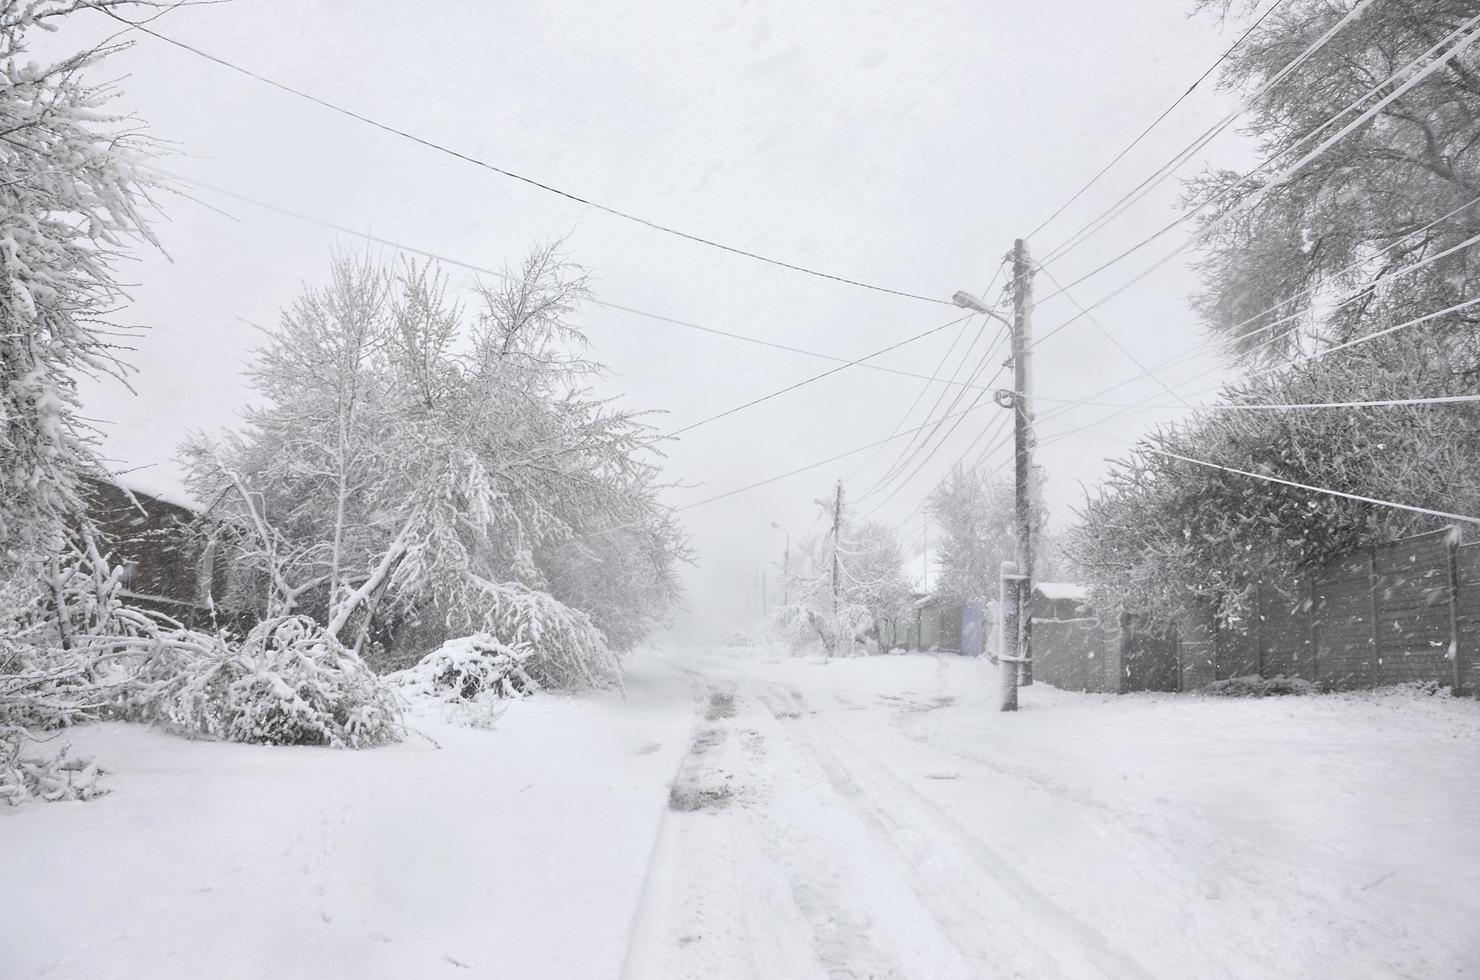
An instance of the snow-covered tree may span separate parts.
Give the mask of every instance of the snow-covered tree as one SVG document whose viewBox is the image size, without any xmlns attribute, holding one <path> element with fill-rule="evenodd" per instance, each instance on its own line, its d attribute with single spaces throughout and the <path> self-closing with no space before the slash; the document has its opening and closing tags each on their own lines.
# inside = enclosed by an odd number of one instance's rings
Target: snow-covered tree
<svg viewBox="0 0 1480 980">
<path fill-rule="evenodd" d="M 1449 53 L 1475 36 L 1475 4 L 1469 0 L 1406 0 L 1370 3 L 1299 68 L 1253 102 L 1245 128 L 1269 164 L 1246 180 L 1233 170 L 1206 172 L 1188 185 L 1189 205 L 1209 205 L 1200 218 L 1204 233 L 1203 292 L 1197 303 L 1210 328 L 1229 350 L 1245 361 L 1275 361 L 1456 304 L 1475 295 L 1480 277 L 1472 246 L 1428 262 L 1480 233 L 1480 206 L 1465 207 L 1480 194 L 1480 40 L 1449 57 Z M 1272 13 L 1225 61 L 1223 83 L 1238 91 L 1251 94 L 1352 10 L 1357 0 L 1291 0 Z M 1428 328 L 1458 368 L 1480 370 L 1477 313 L 1468 309 Z M 1286 169 L 1438 58 L 1436 69 L 1291 175 Z M 1204 0 L 1203 6 L 1252 16 L 1252 5 L 1233 0 Z M 1351 304 L 1334 302 L 1358 294 Z"/>
<path fill-rule="evenodd" d="M 1480 233 L 1480 156 L 1480 50 L 1473 2 L 1369 3 L 1305 63 L 1253 102 L 1246 128 L 1270 163 L 1246 180 L 1231 170 L 1207 173 L 1189 183 L 1189 204 L 1203 207 L 1200 313 L 1236 361 L 1260 371 L 1224 392 L 1234 402 L 1291 404 L 1392 399 L 1473 393 L 1480 368 L 1480 330 L 1473 309 L 1455 310 L 1356 346 L 1332 351 L 1333 346 L 1440 312 L 1471 298 L 1480 284 L 1471 238 Z M 1224 473 L 1156 454 L 1157 449 L 1271 476 L 1450 513 L 1480 513 L 1480 453 L 1473 407 L 1456 405 L 1207 413 L 1148 436 L 1089 502 L 1073 535 L 1071 554 L 1088 569 L 1101 601 L 1172 621 L 1191 602 L 1236 619 L 1255 580 L 1284 580 L 1297 567 L 1315 565 L 1340 552 L 1434 526 L 1440 519 Z M 1224 84 L 1252 93 L 1356 8 L 1355 0 L 1290 0 L 1267 18 L 1225 63 Z M 1376 113 L 1296 170 L 1293 164 L 1370 106 Z M 1245 4 L 1211 0 L 1202 5 L 1243 12 Z"/>
<path fill-rule="evenodd" d="M 99 471 L 93 430 L 78 415 L 77 381 L 83 376 L 126 376 L 119 340 L 133 331 L 109 319 L 126 298 L 113 270 L 129 241 L 157 245 L 149 225 L 151 176 L 145 165 L 155 151 L 138 122 L 114 107 L 116 86 L 95 83 L 87 72 L 124 45 L 110 41 L 50 64 L 26 60 L 28 33 L 56 27 L 60 19 L 88 5 L 79 3 L 0 0 L 0 165 L 0 574 L 21 574 L 39 556 L 60 554 L 63 538 L 79 512 L 78 477 Z"/>
<path fill-rule="evenodd" d="M 390 269 L 364 258 L 338 257 L 327 286 L 310 290 L 281 317 L 251 369 L 262 403 L 247 410 L 244 429 L 219 441 L 197 438 L 186 447 L 193 488 L 245 543 L 237 558 L 255 568 L 265 593 L 262 615 L 304 612 L 357 651 L 376 641 L 433 648 L 449 635 L 487 632 L 513 647 L 521 630 L 532 635 L 557 684 L 606 683 L 615 676 L 612 648 L 625 649 L 665 612 L 677 592 L 673 565 L 683 554 L 683 537 L 659 503 L 653 432 L 637 415 L 586 395 L 580 387 L 597 367 L 579 353 L 585 340 L 568 322 L 586 292 L 585 279 L 550 246 L 533 251 L 520 271 L 501 283 L 477 288 L 472 317 L 448 299 L 445 280 L 435 269 L 406 262 Z"/>
<path fill-rule="evenodd" d="M 0 269 L 0 795 L 13 802 L 30 795 L 52 798 L 90 795 L 86 780 L 75 781 L 60 763 L 25 762 L 23 726 L 54 727 L 90 717 L 103 703 L 92 636 L 110 626 L 107 577 L 81 509 L 80 479 L 101 472 L 94 432 L 78 412 L 78 380 L 85 377 L 125 378 L 127 369 L 119 354 L 134 329 L 111 319 L 126 299 L 114 269 L 129 243 L 157 244 L 149 225 L 153 180 L 145 165 L 156 150 L 137 121 L 115 107 L 116 85 L 97 82 L 91 74 L 101 60 L 123 47 L 116 36 L 75 55 L 44 63 L 28 59 L 28 41 L 36 30 L 54 30 L 70 15 L 87 8 L 146 5 L 62 0 L 0 0 Z"/>
<path fill-rule="evenodd" d="M 1014 560 L 1016 549 L 1015 513 L 1016 499 L 1014 487 L 958 465 L 934 489 L 925 504 L 937 527 L 939 578 L 936 591 L 953 603 L 997 596 L 1002 561 Z M 1043 501 L 1041 472 L 1034 486 L 1036 540 L 1038 548 L 1035 576 L 1040 579 L 1054 573 L 1045 530 L 1047 511 Z"/>
<path fill-rule="evenodd" d="M 875 521 L 854 519 L 848 512 L 840 489 L 828 498 L 816 501 L 827 519 L 829 529 L 825 534 L 803 538 L 787 583 L 788 600 L 774 615 L 775 626 L 797 648 L 819 643 L 828 654 L 847 654 L 880 639 L 880 627 L 905 612 L 910 594 L 898 536 L 890 525 Z"/>
<path fill-rule="evenodd" d="M 1244 611 L 1253 582 L 1289 580 L 1297 568 L 1318 565 L 1336 554 L 1443 525 L 1441 519 L 1384 506 L 1328 496 L 1168 458 L 1152 450 L 1161 450 L 1242 470 L 1449 513 L 1480 514 L 1480 410 L 1470 403 L 1353 409 L 1299 409 L 1280 411 L 1211 411 L 1151 434 L 1119 464 L 1084 510 L 1068 541 L 1073 558 L 1092 576 L 1096 603 L 1106 609 L 1123 608 L 1171 622 L 1194 604 L 1234 619 Z M 1466 377 L 1434 364 L 1424 338 L 1396 335 L 1282 372 L 1238 384 L 1225 393 L 1230 403 L 1295 404 L 1473 393 Z"/>
</svg>

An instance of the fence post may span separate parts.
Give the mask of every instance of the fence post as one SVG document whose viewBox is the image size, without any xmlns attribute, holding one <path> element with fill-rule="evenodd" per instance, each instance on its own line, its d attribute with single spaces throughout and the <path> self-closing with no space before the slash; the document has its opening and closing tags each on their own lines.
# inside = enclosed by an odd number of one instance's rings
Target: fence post
<svg viewBox="0 0 1480 980">
<path fill-rule="evenodd" d="M 1265 671 L 1263 611 L 1262 606 L 1262 581 L 1256 581 L 1253 588 L 1252 618 L 1254 651 L 1255 655 L 1255 673 L 1263 678 Z"/>
<path fill-rule="evenodd" d="M 1312 569 L 1309 578 L 1308 642 L 1310 646 L 1310 679 L 1312 683 L 1319 684 L 1320 678 L 1319 631 L 1318 607 L 1319 599 L 1319 581 L 1321 569 Z"/>
<path fill-rule="evenodd" d="M 1448 591 L 1449 625 L 1450 638 L 1449 653 L 1452 664 L 1453 677 L 1452 682 L 1452 695 L 1459 696 L 1463 693 L 1463 669 L 1458 614 L 1459 590 L 1457 555 L 1459 537 L 1457 528 L 1451 525 L 1446 536 L 1446 563 Z"/>
<path fill-rule="evenodd" d="M 1370 687 L 1375 688 L 1379 686 L 1381 669 L 1380 657 L 1379 610 L 1379 578 L 1377 570 L 1377 546 L 1373 545 L 1369 550 L 1369 580 L 1371 627 L 1371 655 L 1369 659 Z"/>
</svg>

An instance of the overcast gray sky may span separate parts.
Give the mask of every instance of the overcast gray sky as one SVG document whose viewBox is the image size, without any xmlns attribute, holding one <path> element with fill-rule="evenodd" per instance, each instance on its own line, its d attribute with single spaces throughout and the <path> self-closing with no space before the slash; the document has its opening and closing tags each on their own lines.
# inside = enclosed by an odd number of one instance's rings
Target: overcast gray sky
<svg viewBox="0 0 1480 980">
<path fill-rule="evenodd" d="M 638 0 L 410 4 L 380 0 L 242 0 L 172 12 L 154 27 L 290 85 L 577 194 L 709 238 L 836 274 L 940 298 L 984 288 L 1014 238 L 1030 232 L 1213 62 L 1243 27 L 1191 14 L 1191 0 L 826 2 Z M 363 126 L 145 36 L 112 66 L 125 77 L 123 103 L 181 151 L 167 166 L 181 174 L 399 242 L 491 267 L 515 262 L 532 243 L 564 235 L 571 258 L 591 270 L 600 299 L 851 359 L 956 317 L 951 309 L 804 276 L 652 231 Z M 246 321 L 269 323 L 305 282 L 321 280 L 340 234 L 201 192 L 227 215 L 174 199 L 159 230 L 170 257 L 142 253 L 123 275 L 135 282 L 133 319 L 153 326 L 136 356 L 138 396 L 109 385 L 89 392 L 90 412 L 113 421 L 107 447 L 114 458 L 172 480 L 174 448 L 188 430 L 228 427 L 247 396 L 240 369 L 258 337 Z M 689 433 L 668 452 L 676 507 L 775 475 L 889 435 L 923 383 L 856 367 Z M 611 368 L 602 390 L 667 413 L 657 424 L 673 429 L 827 369 L 829 363 L 593 306 L 582 317 L 596 356 Z M 684 513 L 697 553 L 687 605 L 706 630 L 729 629 L 753 602 L 754 569 L 781 557 L 780 522 L 798 541 L 813 522 L 816 499 L 871 457 L 867 453 Z M 1196 283 L 1179 258 L 1096 311 L 1097 319 L 1145 364 L 1197 346 L 1204 336 L 1186 302 Z M 1067 213 L 1031 241 L 1040 257 L 1155 169 L 1233 103 L 1207 83 Z M 1131 361 L 1083 319 L 1036 351 L 1037 393 L 1071 399 L 1138 373 Z M 1042 448 L 1054 526 L 1124 446 L 1086 431 Z M 1178 189 L 1172 181 L 1049 270 L 1066 283 L 1171 219 Z M 880 507 L 881 492 L 860 504 L 918 536 L 920 498 L 998 415 L 990 406 L 969 416 L 910 483 Z M 929 374 L 956 337 L 954 328 L 884 357 L 877 363 Z M 1073 290 L 1080 303 L 1098 300 L 1164 253 L 1156 247 Z M 1228 135 L 1182 168 L 1247 162 L 1249 149 Z M 896 459 L 904 440 L 888 446 L 847 484 L 860 494 Z M 1086 407 L 1041 426 L 1040 439 L 1104 416 L 1112 409 Z M 110 25 L 77 18 L 54 44 L 77 48 Z M 1040 335 L 1076 312 L 1061 296 L 1036 311 Z M 1174 412 L 1142 413 L 1107 430 L 1125 439 Z M 1133 401 L 1161 390 L 1146 378 L 1106 400 Z M 1182 379 L 1217 362 L 1207 353 L 1166 377 Z M 907 426 L 919 425 L 939 388 L 928 393 Z"/>
</svg>

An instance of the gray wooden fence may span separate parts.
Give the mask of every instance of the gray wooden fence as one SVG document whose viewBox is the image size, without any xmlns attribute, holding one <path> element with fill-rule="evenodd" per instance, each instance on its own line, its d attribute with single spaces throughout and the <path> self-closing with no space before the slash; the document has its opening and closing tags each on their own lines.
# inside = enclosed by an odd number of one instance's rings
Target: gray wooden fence
<svg viewBox="0 0 1480 980">
<path fill-rule="evenodd" d="M 1480 694 L 1480 543 L 1461 545 L 1454 529 L 1443 529 L 1349 553 L 1288 581 L 1265 580 L 1256 587 L 1248 614 L 1239 622 L 1215 624 L 1210 616 L 1187 615 L 1176 629 L 1159 629 L 1132 616 L 1104 617 L 1085 609 L 1086 618 L 1070 620 L 1034 619 L 1035 676 L 1064 689 L 1084 691 L 1192 690 L 1216 680 L 1249 675 L 1302 677 L 1327 690 L 1357 689 L 1412 681 L 1437 682 L 1459 693 Z"/>
<path fill-rule="evenodd" d="M 1471 694 L 1480 686 L 1480 544 L 1461 545 L 1453 529 L 1442 529 L 1340 556 L 1319 569 L 1286 581 L 1265 580 L 1256 587 L 1248 616 L 1243 621 L 1208 627 L 1182 627 L 1181 685 L 1185 690 L 1214 680 L 1253 674 L 1304 678 L 1331 690 L 1373 687 L 1410 681 L 1437 682 Z"/>
</svg>

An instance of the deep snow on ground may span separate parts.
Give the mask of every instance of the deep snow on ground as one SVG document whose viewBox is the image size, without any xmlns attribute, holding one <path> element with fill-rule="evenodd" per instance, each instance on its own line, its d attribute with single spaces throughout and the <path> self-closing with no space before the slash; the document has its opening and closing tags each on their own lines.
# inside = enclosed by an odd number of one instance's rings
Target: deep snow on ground
<svg viewBox="0 0 1480 980">
<path fill-rule="evenodd" d="M 423 716 L 416 723 L 436 739 L 358 753 L 189 742 L 129 725 L 81 729 L 73 740 L 112 769 L 113 795 L 87 803 L 35 805 L 0 815 L 0 976 L 111 977 L 1115 977 L 1432 977 L 1480 971 L 1480 704 L 1407 692 L 1260 700 L 1067 694 L 1036 684 L 1015 716 L 994 711 L 996 672 L 987 663 L 918 655 L 830 661 L 784 658 L 759 651 L 671 650 L 635 656 L 627 695 L 517 701 L 491 732 Z"/>
</svg>

